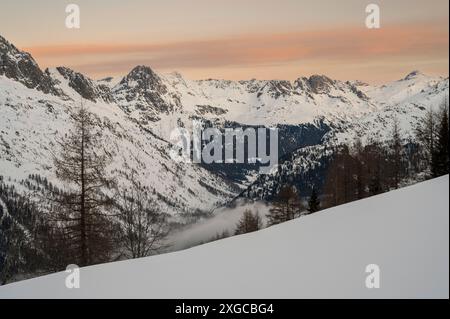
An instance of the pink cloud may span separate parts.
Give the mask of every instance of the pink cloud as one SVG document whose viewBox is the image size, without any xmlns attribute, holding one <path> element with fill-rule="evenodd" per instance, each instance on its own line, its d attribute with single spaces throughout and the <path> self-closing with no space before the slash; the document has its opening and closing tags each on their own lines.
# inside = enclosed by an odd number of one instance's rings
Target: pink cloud
<svg viewBox="0 0 450 319">
<path fill-rule="evenodd" d="M 70 60 L 73 67 L 85 72 L 96 74 L 123 72 L 138 64 L 144 64 L 161 69 L 175 70 L 180 69 L 239 67 L 250 67 L 289 63 L 295 61 L 311 61 L 311 63 L 321 63 L 320 61 L 336 61 L 343 64 L 358 61 L 371 61 L 378 59 L 418 56 L 437 57 L 448 57 L 448 23 L 443 23 L 420 24 L 382 27 L 381 29 L 351 28 L 270 34 L 251 34 L 225 38 L 182 41 L 172 43 L 150 44 L 100 44 L 52 45 L 26 48 L 44 65 L 58 65 Z"/>
</svg>

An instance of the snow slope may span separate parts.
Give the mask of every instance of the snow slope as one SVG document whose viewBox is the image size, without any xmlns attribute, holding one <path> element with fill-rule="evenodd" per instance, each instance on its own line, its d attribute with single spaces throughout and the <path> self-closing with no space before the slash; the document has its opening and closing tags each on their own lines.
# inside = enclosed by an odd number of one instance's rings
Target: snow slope
<svg viewBox="0 0 450 319">
<path fill-rule="evenodd" d="M 257 232 L 222 240 L 179 252 L 139 259 L 81 268 L 81 289 L 65 289 L 66 273 L 62 272 L 0 287 L 0 298 L 15 298 L 19 297 L 44 298 L 118 297 L 131 298 L 311 298 L 449 298 L 449 176 L 440 178 L 374 197 L 327 210 Z M 377 264 L 380 268 L 381 287 L 377 289 L 366 289 L 365 284 L 367 264 Z"/>
</svg>

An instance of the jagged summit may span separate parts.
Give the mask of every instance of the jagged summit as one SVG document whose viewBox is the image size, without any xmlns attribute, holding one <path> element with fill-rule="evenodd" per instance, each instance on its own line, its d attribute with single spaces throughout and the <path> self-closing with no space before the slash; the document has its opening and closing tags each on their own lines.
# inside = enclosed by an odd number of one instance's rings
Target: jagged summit
<svg viewBox="0 0 450 319">
<path fill-rule="evenodd" d="M 147 74 L 153 76 L 157 75 L 156 74 L 149 66 L 141 65 L 137 65 L 128 73 L 131 74 Z"/>
<path fill-rule="evenodd" d="M 166 93 L 167 89 L 165 85 L 163 84 L 159 75 L 154 72 L 150 67 L 142 65 L 138 65 L 131 70 L 120 82 L 118 86 L 119 89 L 125 87 L 142 91 L 146 91 L 150 90 L 153 91 L 157 91 L 163 94 Z"/>
<path fill-rule="evenodd" d="M 25 85 L 26 87 L 36 89 L 46 93 L 58 94 L 57 90 L 54 88 L 52 80 L 48 74 L 43 72 L 30 54 L 22 51 L 17 48 L 0 35 L 0 75 L 4 75 L 9 78 L 17 81 Z"/>
<path fill-rule="evenodd" d="M 150 67 L 142 65 L 139 65 L 135 67 L 123 78 L 122 82 L 128 80 L 126 79 L 147 80 L 155 80 L 155 81 L 159 80 L 159 77 L 156 72 L 153 71 Z"/>
<path fill-rule="evenodd" d="M 147 66 L 140 65 L 133 68 L 117 85 L 113 87 L 112 92 L 117 103 L 125 110 L 129 113 L 136 111 L 139 113 L 140 122 L 144 124 L 160 120 L 159 113 L 163 112 L 167 113 L 173 110 L 173 103 L 167 100 L 166 96 L 168 92 L 168 88 L 159 75 Z"/>
<path fill-rule="evenodd" d="M 298 78 L 295 82 L 295 88 L 304 91 L 308 91 L 314 93 L 314 94 L 329 93 L 330 90 L 334 85 L 337 82 L 324 75 L 311 75 L 309 78 L 303 77 Z"/>
</svg>

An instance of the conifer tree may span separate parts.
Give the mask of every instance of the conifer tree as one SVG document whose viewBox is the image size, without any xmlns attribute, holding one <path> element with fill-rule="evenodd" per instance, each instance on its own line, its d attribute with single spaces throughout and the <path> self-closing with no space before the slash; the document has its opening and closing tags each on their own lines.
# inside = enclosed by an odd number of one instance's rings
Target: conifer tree
<svg viewBox="0 0 450 319">
<path fill-rule="evenodd" d="M 295 189 L 291 186 L 284 186 L 281 190 L 273 203 L 268 215 L 267 216 L 268 220 L 267 225 L 270 226 L 277 224 L 299 217 L 302 211 L 302 207 L 299 196 Z"/>
<path fill-rule="evenodd" d="M 391 169 L 392 181 L 393 186 L 397 189 L 399 186 L 402 170 L 402 161 L 403 157 L 402 150 L 402 142 L 400 129 L 397 117 L 394 121 L 393 125 L 391 141 L 391 161 L 392 165 Z"/>
<path fill-rule="evenodd" d="M 257 231 L 263 228 L 261 217 L 257 211 L 254 215 L 250 209 L 246 209 L 243 214 L 237 225 L 235 233 L 236 235 Z"/>
<path fill-rule="evenodd" d="M 432 158 L 435 151 L 436 139 L 437 131 L 436 114 L 431 108 L 426 114 L 422 121 L 419 123 L 415 129 L 415 134 L 417 139 L 422 146 L 425 152 L 425 155 L 427 159 L 427 164 L 431 169 L 432 163 Z"/>
<path fill-rule="evenodd" d="M 369 192 L 370 196 L 374 196 L 382 193 L 383 191 L 381 184 L 380 179 L 378 175 L 373 175 L 370 180 L 369 185 Z"/>
<path fill-rule="evenodd" d="M 316 212 L 320 209 L 320 202 L 315 188 L 313 188 L 312 191 L 311 195 L 308 202 L 308 211 L 310 214 Z"/>
<path fill-rule="evenodd" d="M 445 103 L 439 114 L 439 124 L 437 136 L 436 141 L 436 147 L 435 147 L 432 159 L 432 173 L 433 177 L 441 176 L 449 173 L 449 126 L 448 107 Z"/>
</svg>

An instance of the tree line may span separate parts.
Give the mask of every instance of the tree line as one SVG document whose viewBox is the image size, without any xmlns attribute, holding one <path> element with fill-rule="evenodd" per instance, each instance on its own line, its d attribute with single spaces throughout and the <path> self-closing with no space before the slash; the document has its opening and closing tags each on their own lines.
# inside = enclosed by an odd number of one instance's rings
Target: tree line
<svg viewBox="0 0 450 319">
<path fill-rule="evenodd" d="M 268 213 L 265 217 L 267 221 L 266 224 L 267 227 L 281 223 L 306 215 L 317 212 L 321 209 L 321 203 L 317 192 L 315 188 L 312 189 L 311 194 L 305 204 L 295 186 L 285 185 L 279 192 L 274 201 L 271 202 L 271 206 Z M 258 211 L 253 212 L 250 208 L 246 208 L 236 226 L 235 235 L 253 232 L 264 228 L 264 223 Z"/>
</svg>

